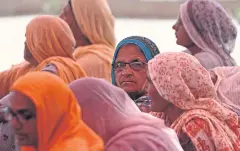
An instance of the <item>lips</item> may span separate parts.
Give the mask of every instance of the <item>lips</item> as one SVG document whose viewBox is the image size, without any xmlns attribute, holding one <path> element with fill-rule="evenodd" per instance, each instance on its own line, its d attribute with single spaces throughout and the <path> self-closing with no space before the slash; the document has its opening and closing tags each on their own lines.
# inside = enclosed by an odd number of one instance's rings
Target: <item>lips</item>
<svg viewBox="0 0 240 151">
<path fill-rule="evenodd" d="M 121 81 L 121 84 L 126 83 L 136 83 L 133 81 Z"/>
<path fill-rule="evenodd" d="M 28 141 L 28 139 L 27 135 L 15 135 L 16 141 L 20 144 L 26 141 L 27 139 Z"/>
<path fill-rule="evenodd" d="M 121 86 L 127 85 L 130 84 L 130 85 L 136 83 L 133 81 L 122 81 L 121 84 Z"/>
<path fill-rule="evenodd" d="M 22 133 L 16 133 L 16 135 L 15 133 L 16 137 L 22 138 L 25 137 L 23 138 L 27 137 L 27 135 Z"/>
</svg>

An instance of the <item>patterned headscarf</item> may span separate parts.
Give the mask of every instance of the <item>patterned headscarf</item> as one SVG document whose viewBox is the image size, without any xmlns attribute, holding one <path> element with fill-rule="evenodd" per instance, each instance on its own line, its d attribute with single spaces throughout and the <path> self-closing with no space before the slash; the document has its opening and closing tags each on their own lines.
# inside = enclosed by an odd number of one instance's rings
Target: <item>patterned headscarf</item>
<svg viewBox="0 0 240 151">
<path fill-rule="evenodd" d="M 219 55 L 223 60 L 225 66 L 231 66 L 236 64 L 234 60 L 230 55 L 234 48 L 237 35 L 237 29 L 233 23 L 231 18 L 224 9 L 217 1 L 213 0 L 188 0 L 183 4 L 181 5 L 180 10 L 180 17 L 185 28 L 188 34 L 194 43 L 200 48 L 205 51 Z"/>
<path fill-rule="evenodd" d="M 196 59 L 196 58 L 186 53 L 181 52 L 179 53 L 165 53 L 154 57 L 148 64 L 149 74 L 152 81 L 158 92 L 163 98 L 184 111 L 183 113 L 171 126 L 177 133 L 179 135 L 183 132 L 187 134 L 197 148 L 202 151 L 204 150 L 202 142 L 202 138 L 206 142 L 210 140 L 201 137 L 203 132 L 210 138 L 214 144 L 215 149 L 227 151 L 240 149 L 239 134 L 239 127 L 237 114 L 225 108 L 216 100 L 217 96 L 209 73 Z"/>
<path fill-rule="evenodd" d="M 215 88 L 217 92 L 217 95 L 220 101 L 236 108 L 240 111 L 240 89 L 239 85 L 240 81 L 240 68 L 239 66 L 235 66 L 233 67 L 218 67 L 211 70 L 210 73 L 212 78 L 215 82 Z"/>
<path fill-rule="evenodd" d="M 128 44 L 134 44 L 139 47 L 142 52 L 144 55 L 146 60 L 148 61 L 152 59 L 155 56 L 160 53 L 158 48 L 156 44 L 152 41 L 149 39 L 145 37 L 139 36 L 130 36 L 132 37 L 128 37 L 119 42 L 115 51 L 112 64 L 114 64 L 116 60 L 118 53 L 121 47 Z M 115 80 L 115 73 L 113 67 L 112 70 L 112 82 L 115 86 L 116 85 Z"/>
</svg>

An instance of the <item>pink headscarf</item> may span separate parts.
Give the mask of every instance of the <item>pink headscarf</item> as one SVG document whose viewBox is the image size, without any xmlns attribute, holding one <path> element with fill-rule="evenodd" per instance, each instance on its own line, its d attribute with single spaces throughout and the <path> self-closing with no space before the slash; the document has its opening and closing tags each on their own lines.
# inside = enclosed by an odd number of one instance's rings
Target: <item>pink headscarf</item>
<svg viewBox="0 0 240 151">
<path fill-rule="evenodd" d="M 215 82 L 215 89 L 217 90 L 217 94 L 219 101 L 230 105 L 236 107 L 239 111 L 240 109 L 240 86 L 239 88 L 240 82 L 240 68 L 239 66 L 235 66 L 233 67 L 219 67 L 215 68 L 210 71 L 212 78 Z"/>
<path fill-rule="evenodd" d="M 219 151 L 225 151 L 240 150 L 239 133 L 239 127 L 237 114 L 229 110 L 216 101 L 217 96 L 209 73 L 196 59 L 196 58 L 186 53 L 181 52 L 179 53 L 166 53 L 158 55 L 150 61 L 148 66 L 149 70 L 149 74 L 152 81 L 158 92 L 163 98 L 184 111 L 183 113 L 171 126 L 177 133 L 178 135 L 184 132 L 191 140 L 197 149 L 203 151 L 205 144 L 202 144 L 202 140 L 209 141 L 209 139 L 200 138 L 199 134 L 204 131 L 213 143 L 214 148 Z M 206 125 L 207 130 L 203 127 L 198 125 Z M 200 124 L 194 121 L 200 121 Z"/>
<path fill-rule="evenodd" d="M 102 137 L 105 143 L 105 150 L 108 151 L 176 151 L 182 151 L 182 149 L 175 133 L 172 129 L 166 127 L 163 121 L 146 113 L 142 113 L 135 104 L 123 90 L 102 79 L 90 78 L 82 78 L 71 83 L 70 87 L 73 91 L 79 103 L 81 104 L 84 122 L 91 128 L 101 137 Z"/>
<path fill-rule="evenodd" d="M 185 28 L 188 34 L 194 43 L 200 48 L 204 51 L 211 53 L 221 57 L 223 61 L 223 66 L 232 66 L 236 64 L 234 60 L 230 55 L 233 50 L 235 46 L 235 42 L 237 35 L 237 30 L 232 21 L 231 18 L 224 9 L 217 1 L 213 0 L 188 0 L 180 6 L 180 17 Z"/>
</svg>

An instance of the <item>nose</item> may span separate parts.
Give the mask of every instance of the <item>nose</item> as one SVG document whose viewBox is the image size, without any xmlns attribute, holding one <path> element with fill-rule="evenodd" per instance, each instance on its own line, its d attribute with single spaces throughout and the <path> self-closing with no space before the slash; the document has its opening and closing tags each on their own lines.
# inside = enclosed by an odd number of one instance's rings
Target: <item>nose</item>
<svg viewBox="0 0 240 151">
<path fill-rule="evenodd" d="M 16 117 L 14 117 L 10 120 L 12 121 L 9 121 L 13 129 L 18 130 L 20 130 L 22 127 L 21 123 L 20 123 Z"/>
<path fill-rule="evenodd" d="M 177 30 L 177 23 L 175 23 L 172 27 L 173 30 Z"/>
<path fill-rule="evenodd" d="M 126 66 L 122 71 L 122 75 L 126 75 L 126 76 L 134 74 L 133 73 L 133 71 L 129 65 L 128 63 Z"/>
</svg>

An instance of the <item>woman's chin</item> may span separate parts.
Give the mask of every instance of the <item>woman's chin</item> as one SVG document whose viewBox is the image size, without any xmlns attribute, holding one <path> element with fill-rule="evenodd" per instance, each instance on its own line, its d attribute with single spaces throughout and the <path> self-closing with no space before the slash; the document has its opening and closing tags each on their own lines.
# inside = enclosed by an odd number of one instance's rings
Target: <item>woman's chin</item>
<svg viewBox="0 0 240 151">
<path fill-rule="evenodd" d="M 162 110 L 161 107 L 153 105 L 151 105 L 151 111 L 156 112 L 162 112 L 163 108 Z"/>
<path fill-rule="evenodd" d="M 185 47 L 177 38 L 176 43 L 176 44 L 180 46 Z"/>
</svg>

